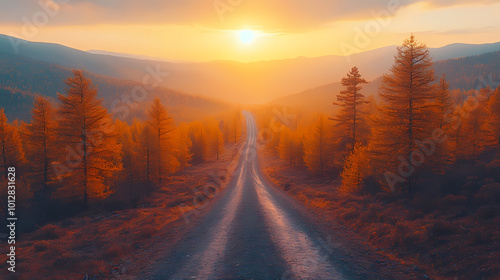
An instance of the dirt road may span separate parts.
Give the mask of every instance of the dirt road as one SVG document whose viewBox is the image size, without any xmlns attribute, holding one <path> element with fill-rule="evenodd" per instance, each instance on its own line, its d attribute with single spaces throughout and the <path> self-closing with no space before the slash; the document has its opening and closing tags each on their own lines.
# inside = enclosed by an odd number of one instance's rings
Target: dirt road
<svg viewBox="0 0 500 280">
<path fill-rule="evenodd" d="M 210 204 L 203 215 L 192 226 L 190 230 L 164 259 L 159 262 L 149 275 L 143 275 L 149 279 L 382 279 L 364 268 L 356 270 L 356 264 L 345 260 L 336 250 L 336 244 L 341 241 L 328 239 L 309 218 L 306 210 L 283 192 L 270 185 L 261 173 L 256 154 L 257 129 L 255 119 L 251 113 L 244 112 L 248 129 L 247 138 L 238 165 L 230 183 Z"/>
</svg>

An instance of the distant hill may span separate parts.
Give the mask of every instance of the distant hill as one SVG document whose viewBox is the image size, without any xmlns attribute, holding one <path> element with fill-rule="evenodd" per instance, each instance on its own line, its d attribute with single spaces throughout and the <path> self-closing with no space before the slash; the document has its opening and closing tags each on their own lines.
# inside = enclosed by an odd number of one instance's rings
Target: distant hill
<svg viewBox="0 0 500 280">
<path fill-rule="evenodd" d="M 269 103 L 272 105 L 282 105 L 294 108 L 299 108 L 303 111 L 308 112 L 318 112 L 329 113 L 335 110 L 335 108 L 332 104 L 336 99 L 337 95 L 343 88 L 340 82 L 336 82 L 290 95 L 278 98 Z M 382 78 L 380 77 L 363 86 L 362 92 L 367 97 L 371 96 L 378 97 L 378 89 L 381 84 Z"/>
<path fill-rule="evenodd" d="M 337 81 L 355 64 L 367 79 L 373 80 L 380 76 L 388 70 L 392 64 L 396 46 L 390 46 L 353 55 L 347 59 L 342 56 L 327 56 L 312 58 L 301 57 L 290 59 L 242 63 L 230 61 L 214 61 L 202 63 L 178 63 L 131 58 L 124 54 L 117 54 L 102 52 L 95 54 L 78 50 L 55 44 L 27 42 L 0 34 L 0 53 L 16 55 L 38 61 L 51 63 L 70 68 L 84 69 L 92 73 L 125 80 L 141 81 L 148 72 L 153 69 L 169 73 L 169 77 L 163 80 L 162 86 L 193 94 L 237 102 L 250 103 L 266 102 L 287 95 L 291 92 L 298 92 Z M 474 55 L 500 50 L 500 43 L 479 45 L 455 44 L 431 50 L 431 55 L 437 60 Z"/>
<path fill-rule="evenodd" d="M 438 61 L 434 63 L 434 67 L 435 73 L 438 78 L 445 74 L 451 90 L 456 89 L 466 90 L 479 89 L 489 85 L 494 88 L 500 85 L 500 51 L 471 56 Z M 275 99 L 269 104 L 278 105 L 284 105 L 292 107 L 298 107 L 304 110 L 328 112 L 333 110 L 332 102 L 336 100 L 337 94 L 343 89 L 340 82 L 328 84 Z M 373 96 L 378 99 L 378 90 L 381 85 L 382 77 L 380 77 L 363 86 L 362 92 L 368 97 Z M 450 51 L 453 51 L 454 46 Z"/>
<path fill-rule="evenodd" d="M 433 65 L 437 76 L 441 77 L 443 73 L 445 74 L 451 89 L 463 89 L 465 90 L 476 89 L 484 87 L 486 83 L 493 87 L 500 86 L 500 51 L 466 57 L 451 59 L 437 62 Z"/>
<path fill-rule="evenodd" d="M 30 59 L 4 53 L 0 55 L 0 107 L 4 107 L 7 115 L 11 120 L 15 118 L 29 121 L 35 95 L 42 95 L 48 97 L 52 100 L 57 100 L 57 93 L 65 93 L 66 86 L 63 81 L 72 75 L 72 70 L 58 65 L 36 61 Z M 231 104 L 204 97 L 194 96 L 162 87 L 158 87 L 152 90 L 148 90 L 145 100 L 141 102 L 136 102 L 132 99 L 131 105 L 121 102 L 124 96 L 130 96 L 132 89 L 138 86 L 142 88 L 141 83 L 134 81 L 117 79 L 86 72 L 86 76 L 91 79 L 98 89 L 99 97 L 103 98 L 103 105 L 116 115 L 122 117 L 124 112 L 122 109 L 126 106 L 130 112 L 125 119 L 130 121 L 133 117 L 144 118 L 147 111 L 148 102 L 152 101 L 156 96 L 160 97 L 177 121 L 191 121 L 200 116 L 214 114 L 230 108 Z"/>
</svg>

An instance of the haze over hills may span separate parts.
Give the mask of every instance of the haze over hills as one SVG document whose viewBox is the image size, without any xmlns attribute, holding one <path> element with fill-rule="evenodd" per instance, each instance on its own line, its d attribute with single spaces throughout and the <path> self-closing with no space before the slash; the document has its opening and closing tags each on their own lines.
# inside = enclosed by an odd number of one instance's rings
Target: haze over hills
<svg viewBox="0 0 500 280">
<path fill-rule="evenodd" d="M 194 96 L 163 87 L 146 88 L 137 81 L 118 79 L 87 72 L 85 74 L 98 89 L 99 97 L 103 99 L 103 105 L 109 109 L 110 113 L 126 121 L 130 121 L 134 118 L 145 119 L 148 104 L 157 96 L 161 98 L 162 102 L 167 106 L 171 115 L 175 117 L 175 121 L 191 121 L 203 116 L 215 114 L 233 107 L 229 103 L 219 101 L 205 97 Z M 65 93 L 66 86 L 63 81 L 73 75 L 70 69 L 54 64 L 37 61 L 23 57 L 0 53 L 0 107 L 5 108 L 5 113 L 9 119 L 18 119 L 26 121 L 30 120 L 34 97 L 39 94 L 45 96 L 52 101 L 57 100 L 57 93 Z M 139 93 L 131 94 L 135 89 Z"/>
<path fill-rule="evenodd" d="M 500 51 L 438 61 L 434 63 L 435 77 L 440 78 L 444 73 L 452 91 L 454 89 L 471 90 L 477 90 L 488 85 L 493 88 L 500 86 Z M 343 89 L 339 77 L 339 81 L 278 98 L 269 103 L 273 105 L 281 105 L 299 108 L 310 111 L 332 112 L 334 108 L 331 103 L 336 100 L 336 95 Z M 368 98 L 372 96 L 378 100 L 378 92 L 382 82 L 381 76 L 362 86 L 362 93 Z M 456 46 L 450 46 L 447 50 L 451 53 L 456 52 Z M 446 55 L 446 51 L 440 49 L 439 51 Z M 485 51 L 490 48 L 484 48 Z"/>
<path fill-rule="evenodd" d="M 166 77 L 160 81 L 163 86 L 196 95 L 220 98 L 233 102 L 252 103 L 259 103 L 266 102 L 291 93 L 298 92 L 339 81 L 352 66 L 356 65 L 367 80 L 373 80 L 385 73 L 392 65 L 396 47 L 390 46 L 353 55 L 348 59 L 341 56 L 326 56 L 314 58 L 299 57 L 291 59 L 264 61 L 245 63 L 229 61 L 214 61 L 201 63 L 156 61 L 126 57 L 122 54 L 95 54 L 55 44 L 29 42 L 0 34 L 0 53 L 15 55 L 38 61 L 56 64 L 64 67 L 83 69 L 96 74 L 115 78 L 141 81 L 151 73 Z M 446 59 L 480 54 L 500 50 L 500 43 L 478 45 L 456 44 L 430 50 L 435 61 Z"/>
</svg>

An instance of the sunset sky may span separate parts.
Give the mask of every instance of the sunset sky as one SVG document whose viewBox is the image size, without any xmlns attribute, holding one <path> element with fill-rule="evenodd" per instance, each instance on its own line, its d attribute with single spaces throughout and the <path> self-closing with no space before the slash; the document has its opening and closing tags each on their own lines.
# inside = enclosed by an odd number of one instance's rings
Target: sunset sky
<svg viewBox="0 0 500 280">
<path fill-rule="evenodd" d="M 250 61 L 291 58 L 299 56 L 315 57 L 326 55 L 341 55 L 399 44 L 412 33 L 431 47 L 438 47 L 453 43 L 488 43 L 500 41 L 500 2 L 493 0 L 430 0 L 426 1 L 382 0 L 349 1 L 345 0 L 277 0 L 273 1 L 255 0 L 106 0 L 98 1 L 76 0 L 44 0 L 40 1 L 26 0 L 0 0 L 0 33 L 22 38 L 31 41 L 52 42 L 83 50 L 101 50 L 142 55 L 176 61 L 206 61 L 222 59 L 246 62 Z"/>
</svg>

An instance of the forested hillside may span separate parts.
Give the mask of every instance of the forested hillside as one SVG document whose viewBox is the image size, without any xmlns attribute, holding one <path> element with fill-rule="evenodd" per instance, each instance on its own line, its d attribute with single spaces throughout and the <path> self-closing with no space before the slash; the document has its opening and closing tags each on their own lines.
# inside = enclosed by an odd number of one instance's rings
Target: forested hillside
<svg viewBox="0 0 500 280">
<path fill-rule="evenodd" d="M 112 115 L 117 116 L 126 121 L 131 121 L 134 117 L 144 119 L 145 104 L 152 101 L 155 96 L 159 97 L 171 111 L 178 121 L 194 121 L 198 116 L 203 117 L 231 108 L 229 103 L 186 94 L 178 91 L 157 86 L 158 87 L 145 86 L 138 82 L 118 79 L 86 73 L 99 89 L 100 95 L 103 99 L 103 105 L 110 110 Z M 17 56 L 0 53 L 0 82 L 2 94 L 0 98 L 0 107 L 6 108 L 5 112 L 8 117 L 28 121 L 30 117 L 29 113 L 36 95 L 44 96 L 51 100 L 57 99 L 57 93 L 65 92 L 66 87 L 63 81 L 72 73 L 71 69 L 48 63 L 40 62 Z M 132 94 L 133 90 L 137 91 L 135 99 Z M 145 76 L 149 74 L 145 70 Z M 154 83 L 154 79 L 150 83 Z"/>
<path fill-rule="evenodd" d="M 435 71 L 438 76 L 445 74 L 450 86 L 450 89 L 459 89 L 466 90 L 477 89 L 489 85 L 493 87 L 500 85 L 500 51 L 478 55 L 440 61 L 439 61 L 434 64 Z"/>
</svg>

